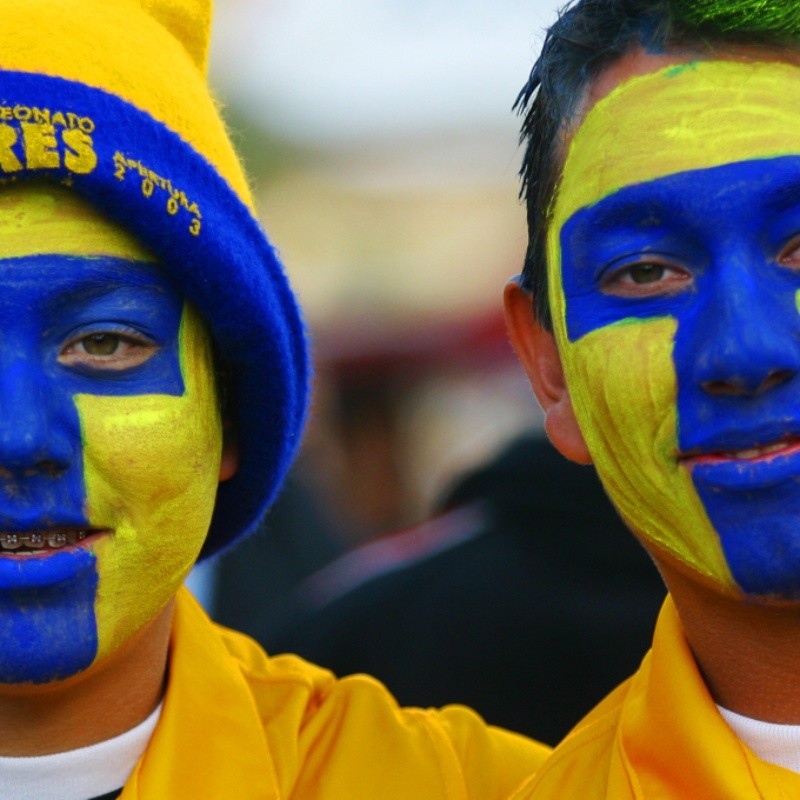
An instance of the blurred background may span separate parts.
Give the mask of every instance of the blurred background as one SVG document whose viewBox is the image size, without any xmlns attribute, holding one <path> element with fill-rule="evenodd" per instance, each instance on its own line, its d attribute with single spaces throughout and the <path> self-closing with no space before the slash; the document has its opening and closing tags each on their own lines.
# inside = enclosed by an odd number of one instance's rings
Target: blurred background
<svg viewBox="0 0 800 800">
<path fill-rule="evenodd" d="M 317 383 L 313 424 L 306 441 L 320 486 L 345 520 L 346 536 L 358 538 L 422 519 L 436 493 L 461 469 L 484 458 L 519 429 L 536 423 L 537 411 L 506 341 L 499 300 L 505 280 L 520 271 L 526 239 L 524 210 L 518 201 L 518 119 L 510 109 L 533 63 L 545 25 L 554 18 L 554 0 L 328 0 L 217 0 L 211 63 L 211 75 L 250 171 L 263 223 L 281 255 L 307 316 L 315 351 Z"/>
<path fill-rule="evenodd" d="M 270 652 L 295 651 L 342 674 L 365 670 L 383 679 L 404 705 L 468 703 L 493 722 L 554 742 L 606 691 L 633 669 L 647 646 L 651 623 L 664 592 L 653 570 L 612 511 L 592 470 L 569 465 L 542 440 L 540 412 L 505 336 L 501 297 L 506 280 L 520 272 L 527 240 L 524 208 L 518 199 L 519 121 L 511 107 L 527 78 L 558 3 L 549 0 L 216 0 L 210 75 L 250 174 L 262 222 L 279 251 L 307 317 L 315 363 L 314 403 L 300 458 L 261 531 L 229 554 L 194 571 L 189 584 L 217 620 L 255 636 Z"/>
</svg>

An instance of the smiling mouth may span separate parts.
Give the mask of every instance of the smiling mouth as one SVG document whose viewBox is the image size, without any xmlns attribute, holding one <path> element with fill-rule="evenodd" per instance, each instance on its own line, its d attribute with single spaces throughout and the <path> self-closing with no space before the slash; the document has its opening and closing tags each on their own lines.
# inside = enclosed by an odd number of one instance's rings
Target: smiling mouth
<svg viewBox="0 0 800 800">
<path fill-rule="evenodd" d="M 39 554 L 84 542 L 91 535 L 110 532 L 107 528 L 85 528 L 50 528 L 20 532 L 0 532 L 0 552 L 12 553 L 16 555 Z"/>
<path fill-rule="evenodd" d="M 735 450 L 713 452 L 709 453 L 688 453 L 680 456 L 678 460 L 691 467 L 698 465 L 740 461 L 753 462 L 761 460 L 768 460 L 780 456 L 789 456 L 800 452 L 800 439 L 793 438 L 772 444 Z"/>
</svg>

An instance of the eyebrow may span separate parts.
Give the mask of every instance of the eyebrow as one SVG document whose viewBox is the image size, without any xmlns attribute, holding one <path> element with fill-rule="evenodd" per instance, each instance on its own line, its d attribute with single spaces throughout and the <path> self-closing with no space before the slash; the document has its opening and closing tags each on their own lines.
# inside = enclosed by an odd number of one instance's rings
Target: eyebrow
<svg viewBox="0 0 800 800">
<path fill-rule="evenodd" d="M 583 209 L 583 213 L 589 213 L 593 226 L 605 229 L 612 229 L 630 225 L 632 221 L 640 224 L 647 218 L 657 214 L 663 214 L 666 209 L 656 201 L 651 201 L 646 204 L 629 200 L 614 200 L 614 196 L 610 195 L 597 203 L 593 206 Z"/>
<path fill-rule="evenodd" d="M 134 291 L 140 297 L 150 296 L 154 298 L 165 299 L 164 287 L 153 281 L 153 275 L 144 270 L 135 269 L 119 270 L 117 275 L 105 273 L 89 274 L 77 276 L 68 290 L 51 298 L 50 303 L 51 307 L 55 309 L 72 306 L 76 303 L 89 303 L 97 299 Z"/>
<path fill-rule="evenodd" d="M 800 179 L 796 178 L 789 180 L 782 181 L 768 188 L 769 197 L 765 204 L 767 209 L 773 213 L 780 213 L 800 206 Z"/>
<path fill-rule="evenodd" d="M 75 285 L 74 291 L 46 300 L 45 306 L 51 314 L 94 314 L 101 310 L 103 314 L 125 312 L 126 315 L 140 315 L 141 310 L 146 307 L 153 309 L 166 307 L 161 304 L 169 304 L 169 300 L 155 287 L 136 287 L 137 302 L 131 305 L 130 285 L 114 283 L 101 286 L 94 283 L 84 284 Z"/>
<path fill-rule="evenodd" d="M 161 287 L 148 281 L 124 280 L 98 276 L 83 276 L 76 279 L 70 290 L 85 297 L 94 297 L 117 292 L 121 290 L 133 290 L 161 295 L 163 291 Z"/>
</svg>

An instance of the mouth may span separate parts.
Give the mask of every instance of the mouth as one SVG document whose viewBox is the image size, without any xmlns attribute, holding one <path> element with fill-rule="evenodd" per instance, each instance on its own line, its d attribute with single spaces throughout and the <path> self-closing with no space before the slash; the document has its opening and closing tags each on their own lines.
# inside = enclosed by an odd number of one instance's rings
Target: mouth
<svg viewBox="0 0 800 800">
<path fill-rule="evenodd" d="M 0 553 L 6 553 L 20 556 L 42 554 L 83 543 L 90 537 L 111 531 L 107 528 L 79 527 L 55 527 L 37 530 L 0 532 Z"/>
<path fill-rule="evenodd" d="M 737 462 L 751 462 L 766 461 L 783 456 L 790 456 L 800 452 L 800 438 L 792 437 L 775 443 L 733 450 L 706 452 L 691 452 L 679 455 L 678 460 L 689 467 L 711 464 Z"/>
<path fill-rule="evenodd" d="M 773 443 L 736 449 L 716 450 L 694 450 L 678 455 L 678 462 L 692 473 L 694 479 L 714 490 L 749 491 L 764 489 L 789 481 L 795 486 L 800 476 L 800 437 L 790 436 Z"/>
</svg>

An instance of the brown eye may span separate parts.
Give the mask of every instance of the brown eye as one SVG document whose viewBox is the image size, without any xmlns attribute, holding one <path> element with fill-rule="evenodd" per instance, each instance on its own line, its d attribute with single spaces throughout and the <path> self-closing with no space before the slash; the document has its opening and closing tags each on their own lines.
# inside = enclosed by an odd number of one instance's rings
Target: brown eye
<svg viewBox="0 0 800 800">
<path fill-rule="evenodd" d="M 779 258 L 779 263 L 785 266 L 795 269 L 800 265 L 800 242 L 795 238 L 785 249 Z"/>
<path fill-rule="evenodd" d="M 65 343 L 58 357 L 59 362 L 65 366 L 100 371 L 117 371 L 130 369 L 144 363 L 159 351 L 160 347 L 150 339 L 135 331 L 117 332 L 113 330 L 99 330 L 79 336 Z"/>
<path fill-rule="evenodd" d="M 82 345 L 85 352 L 94 356 L 108 356 L 114 354 L 117 350 L 120 344 L 120 337 L 113 334 L 103 333 L 99 333 L 88 336 L 82 340 Z"/>
<path fill-rule="evenodd" d="M 691 272 L 679 265 L 643 260 L 620 268 L 604 278 L 601 289 L 604 293 L 617 296 L 642 299 L 679 293 L 692 283 L 693 277 Z"/>
<path fill-rule="evenodd" d="M 660 280 L 664 277 L 665 269 L 663 265 L 651 263 L 645 263 L 632 266 L 629 270 L 630 277 L 633 282 L 640 285 L 645 284 L 654 283 Z"/>
</svg>

